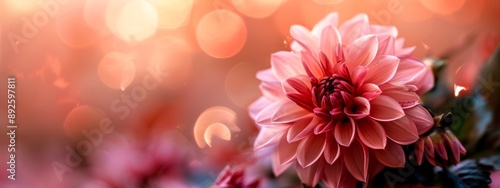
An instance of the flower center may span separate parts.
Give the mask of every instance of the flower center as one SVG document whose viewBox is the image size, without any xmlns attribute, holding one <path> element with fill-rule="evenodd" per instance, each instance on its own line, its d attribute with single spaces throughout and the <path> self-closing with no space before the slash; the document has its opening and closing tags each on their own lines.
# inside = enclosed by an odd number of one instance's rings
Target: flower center
<svg viewBox="0 0 500 188">
<path fill-rule="evenodd" d="M 322 78 L 319 82 L 314 78 L 311 79 L 312 87 L 312 91 L 313 101 L 317 106 L 314 110 L 315 114 L 326 119 L 331 119 L 331 118 L 339 120 L 344 119 L 345 115 L 343 111 L 347 104 L 346 102 L 352 99 L 352 94 L 354 93 L 354 89 L 353 85 L 348 77 L 341 76 L 335 73 L 331 76 Z"/>
</svg>

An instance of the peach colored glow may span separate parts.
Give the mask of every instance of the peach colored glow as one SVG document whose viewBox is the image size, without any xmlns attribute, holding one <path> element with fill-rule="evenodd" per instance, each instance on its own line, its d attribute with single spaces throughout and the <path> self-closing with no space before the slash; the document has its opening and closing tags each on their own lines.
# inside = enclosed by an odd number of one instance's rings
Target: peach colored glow
<svg viewBox="0 0 500 188">
<path fill-rule="evenodd" d="M 193 0 L 149 0 L 150 3 L 155 7 L 158 14 L 158 28 L 168 28 L 173 29 L 178 28 L 186 24 L 189 20 L 193 4 Z"/>
<path fill-rule="evenodd" d="M 99 77 L 104 84 L 109 87 L 114 89 L 118 89 L 125 90 L 130 84 L 134 80 L 136 69 L 134 62 L 128 57 L 124 54 L 117 52 L 110 52 L 103 57 L 98 66 L 97 70 Z"/>
<path fill-rule="evenodd" d="M 422 5 L 429 10 L 436 13 L 441 14 L 448 15 L 453 13 L 461 9 L 465 3 L 465 0 L 419 0 Z"/>
<path fill-rule="evenodd" d="M 99 108 L 94 106 L 82 105 L 83 106 L 78 106 L 71 110 L 64 120 L 63 127 L 67 135 L 73 138 L 77 138 L 83 136 L 82 132 L 84 129 L 89 130 L 95 127 L 99 127 L 101 120 L 107 117 L 105 112 Z"/>
<path fill-rule="evenodd" d="M 83 7 L 79 6 L 69 7 L 69 10 L 67 6 L 57 17 L 56 26 L 56 30 L 59 37 L 64 43 L 70 47 L 75 48 L 84 48 L 88 47 L 93 44 L 97 41 L 97 37 L 96 33 L 90 26 L 86 24 L 83 12 L 84 12 Z"/>
<path fill-rule="evenodd" d="M 325 5 L 331 5 L 338 4 L 344 1 L 345 0 L 314 0 L 312 1 L 318 4 Z"/>
<path fill-rule="evenodd" d="M 105 17 L 106 15 L 106 9 L 109 2 L 109 0 L 87 0 L 85 1 L 84 10 L 84 18 L 86 23 L 90 26 L 96 31 L 100 33 L 106 33 L 107 30 Z"/>
<path fill-rule="evenodd" d="M 152 52 L 149 61 L 149 66 L 156 68 L 169 75 L 161 82 L 161 87 L 169 91 L 175 90 L 184 86 L 191 75 L 192 63 L 193 56 L 187 43 L 180 35 L 176 37 L 161 38 L 156 40 L 155 43 L 154 48 L 150 50 Z"/>
<path fill-rule="evenodd" d="M 146 1 L 142 0 L 133 0 L 135 1 L 128 2 L 123 8 L 118 15 L 116 22 L 117 32 L 118 36 L 124 40 L 130 42 L 138 42 L 148 38 L 154 34 L 156 30 L 157 26 L 158 19 L 156 10 L 151 4 Z"/>
<path fill-rule="evenodd" d="M 6 3 L 2 6 L 6 6 L 9 9 L 14 12 L 21 13 L 25 13 L 30 12 L 37 8 L 37 0 L 5 0 L 4 3 Z"/>
<path fill-rule="evenodd" d="M 258 86 L 259 82 L 255 77 L 255 72 L 257 69 L 254 63 L 247 62 L 243 62 L 235 65 L 230 69 L 226 76 L 224 85 L 226 93 L 230 101 L 242 108 L 245 108 L 252 103 L 256 96 L 259 96 L 260 92 L 250 87 L 246 86 L 251 85 Z"/>
<path fill-rule="evenodd" d="M 211 142 L 213 137 L 215 136 L 223 139 L 227 137 L 227 131 L 220 127 L 222 125 L 231 131 L 235 132 L 239 132 L 240 128 L 236 124 L 236 113 L 232 110 L 226 107 L 216 106 L 217 107 L 212 107 L 202 112 L 198 118 L 194 126 L 194 137 L 197 144 L 200 148 L 204 148 L 207 144 L 211 147 L 211 143 L 207 142 L 207 138 L 211 138 L 208 140 Z M 222 124 L 218 126 L 217 124 Z"/>
<path fill-rule="evenodd" d="M 235 55 L 241 50 L 246 41 L 247 35 L 247 29 L 245 24 L 240 16 L 230 11 L 224 10 L 216 10 L 204 15 L 202 19 L 199 22 L 196 29 L 196 38 L 199 45 L 204 52 L 213 57 L 218 58 L 227 58 Z"/>
<path fill-rule="evenodd" d="M 209 125 L 206 130 L 204 135 L 204 139 L 206 143 L 209 147 L 212 147 L 212 142 L 214 138 L 218 138 L 226 141 L 230 141 L 231 139 L 231 132 L 229 128 L 224 124 L 220 123 L 216 123 Z"/>
<path fill-rule="evenodd" d="M 269 16 L 275 12 L 280 6 L 284 0 L 231 0 L 232 3 L 235 8 L 241 13 L 249 17 L 256 18 L 264 18 Z"/>
</svg>

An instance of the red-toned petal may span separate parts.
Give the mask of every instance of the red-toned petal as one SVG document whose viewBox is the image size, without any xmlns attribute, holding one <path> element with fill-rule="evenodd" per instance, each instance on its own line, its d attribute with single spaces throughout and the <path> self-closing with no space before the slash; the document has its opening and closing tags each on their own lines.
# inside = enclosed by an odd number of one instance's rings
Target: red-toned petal
<svg viewBox="0 0 500 188">
<path fill-rule="evenodd" d="M 271 55 L 271 65 L 272 69 L 274 72 L 276 77 L 281 81 L 286 79 L 287 78 L 292 77 L 298 75 L 305 74 L 305 72 L 303 68 L 302 67 L 300 54 L 293 52 L 280 51 L 275 53 Z"/>
<path fill-rule="evenodd" d="M 422 163 L 423 156 L 425 151 L 424 150 L 424 142 L 426 142 L 422 139 L 419 140 L 414 144 L 415 148 L 415 154 L 418 165 L 421 165 Z"/>
<path fill-rule="evenodd" d="M 347 115 L 354 119 L 360 119 L 365 117 L 369 115 L 370 113 L 370 103 L 367 98 L 361 97 L 355 97 L 349 105 L 345 107 L 344 112 Z M 354 109 L 356 111 L 351 111 Z"/>
<path fill-rule="evenodd" d="M 301 141 L 297 149 L 297 160 L 299 164 L 303 167 L 307 167 L 312 165 L 312 164 L 317 162 L 318 160 L 323 154 L 326 144 L 326 138 L 325 134 L 322 134 L 318 135 L 311 135 Z"/>
<path fill-rule="evenodd" d="M 314 130 L 314 134 L 319 135 L 317 134 L 322 134 L 330 131 L 333 130 L 334 126 L 334 122 L 333 121 L 327 122 L 323 121 L 321 122 L 316 126 Z"/>
<path fill-rule="evenodd" d="M 287 137 L 287 141 L 290 142 L 295 142 L 299 140 L 301 140 L 313 133 L 313 131 L 316 125 L 320 118 L 314 115 L 310 115 L 292 124 L 288 130 Z"/>
<path fill-rule="evenodd" d="M 401 146 L 391 141 L 390 140 L 385 148 L 386 149 L 378 149 L 372 150 L 375 156 L 378 160 L 380 162 L 388 167 L 401 168 L 405 166 L 405 154 Z"/>
<path fill-rule="evenodd" d="M 368 68 L 365 66 L 356 66 L 352 72 L 351 76 L 351 80 L 353 81 L 354 86 L 359 86 L 364 83 L 365 80 L 368 72 Z"/>
<path fill-rule="evenodd" d="M 445 144 L 441 137 L 431 137 L 434 138 L 433 141 L 435 147 L 435 151 L 439 154 L 439 156 L 445 160 L 448 160 L 448 155 L 447 153 Z"/>
<path fill-rule="evenodd" d="M 332 164 L 336 161 L 340 155 L 340 148 L 338 144 L 331 133 L 325 133 L 326 135 L 326 147 L 324 152 L 324 156 L 327 163 Z"/>
<path fill-rule="evenodd" d="M 307 115 L 312 114 L 299 106 L 294 102 L 290 100 L 286 100 L 280 105 L 279 105 L 272 117 L 272 122 L 275 123 L 291 123 L 303 118 Z"/>
<path fill-rule="evenodd" d="M 386 133 L 389 138 L 395 142 L 399 144 L 405 145 L 413 143 L 419 139 L 418 132 L 416 127 L 415 124 L 406 117 L 402 117 L 402 118 L 393 121 L 385 122 L 380 122 Z"/>
<path fill-rule="evenodd" d="M 296 164 L 297 175 L 298 175 L 302 182 L 308 186 L 314 187 L 319 181 L 319 180 L 323 174 L 323 160 L 319 160 L 319 161 L 308 167 L 304 168 L 297 163 Z"/>
<path fill-rule="evenodd" d="M 443 138 L 447 146 L 451 151 L 452 152 L 451 155 L 452 156 L 450 160 L 453 162 L 451 163 L 457 164 L 460 160 L 460 151 L 459 147 L 456 143 L 456 137 L 448 130 L 443 134 Z"/>
<path fill-rule="evenodd" d="M 400 60 L 400 59 L 394 56 L 387 55 L 385 56 L 380 56 L 373 60 L 373 62 L 368 65 L 369 70 L 366 77 L 366 82 L 369 83 L 373 83 L 379 85 L 383 84 L 392 79 L 394 76 L 397 70 Z"/>
<path fill-rule="evenodd" d="M 423 134 L 433 127 L 434 125 L 434 121 L 431 115 L 423 106 L 418 105 L 414 107 L 407 109 L 404 110 L 407 117 L 414 122 L 417 128 L 419 135 Z"/>
<path fill-rule="evenodd" d="M 311 85 L 308 77 L 304 75 L 297 75 L 297 76 L 286 79 L 283 83 L 283 88 L 287 94 L 290 93 L 299 93 L 305 95 L 309 94 L 310 96 L 311 90 L 310 92 Z"/>
<path fill-rule="evenodd" d="M 317 39 L 312 35 L 308 29 L 300 25 L 292 25 L 290 29 L 290 33 L 291 35 L 298 44 L 303 48 L 309 52 L 309 53 L 317 55 L 319 54 L 319 44 Z"/>
<path fill-rule="evenodd" d="M 399 103 L 393 99 L 389 97 L 382 95 L 381 95 L 376 98 L 370 101 L 371 106 L 370 115 L 373 119 L 380 121 L 392 121 L 400 118 L 404 116 L 405 114 Z"/>
<path fill-rule="evenodd" d="M 384 84 L 384 86 L 381 86 L 382 91 L 382 95 L 388 96 L 394 99 L 399 102 L 403 109 L 411 108 L 419 104 L 420 97 L 413 91 L 409 90 L 412 87 L 404 86 L 398 86 L 391 84 Z"/>
<path fill-rule="evenodd" d="M 349 147 L 343 148 L 343 155 L 342 153 L 344 163 L 346 167 L 352 175 L 355 178 L 360 181 L 366 182 L 368 166 L 369 158 L 369 154 L 367 149 L 360 143 L 356 140 L 354 140 Z"/>
<path fill-rule="evenodd" d="M 353 142 L 355 133 L 355 123 L 353 119 L 349 117 L 348 116 L 347 120 L 342 121 L 338 121 L 335 127 L 334 135 L 336 140 L 340 145 L 345 146 L 351 146 L 349 145 Z"/>
<path fill-rule="evenodd" d="M 276 144 L 282 136 L 284 136 L 285 130 L 286 132 L 286 127 L 282 127 L 270 128 L 262 127 L 257 136 L 254 143 L 254 149 L 258 149 Z"/>
<path fill-rule="evenodd" d="M 424 143 L 425 152 L 430 156 L 430 157 L 435 158 L 435 153 L 434 146 L 433 142 L 430 137 L 426 137 Z"/>
<path fill-rule="evenodd" d="M 382 92 L 382 91 L 376 84 L 370 83 L 365 83 L 356 89 L 358 94 L 359 95 L 369 100 L 371 100 L 379 96 Z"/>
<path fill-rule="evenodd" d="M 321 34 L 321 38 L 320 47 L 321 51 L 325 54 L 328 59 L 330 64 L 324 67 L 328 67 L 333 68 L 334 62 L 336 62 L 336 47 L 341 41 L 340 34 L 338 30 L 334 27 L 332 26 L 328 26 L 323 29 L 323 30 Z"/>
<path fill-rule="evenodd" d="M 286 137 L 284 136 L 282 136 L 279 143 L 277 152 L 278 158 L 278 162 L 282 165 L 289 163 L 295 159 L 296 157 L 297 149 L 300 143 L 301 142 L 294 142 L 290 143 L 288 142 Z"/>
<path fill-rule="evenodd" d="M 325 179 L 326 179 L 325 183 L 326 183 L 328 187 L 335 188 L 340 187 L 340 183 L 343 178 L 345 169 L 344 165 L 342 160 L 339 160 L 334 163 L 330 165 L 325 165 L 324 169 Z"/>
<path fill-rule="evenodd" d="M 350 73 L 352 74 L 354 70 L 357 66 L 366 66 L 370 64 L 374 59 L 377 52 L 378 47 L 378 43 L 377 39 L 375 35 L 366 35 L 357 39 L 351 44 L 348 47 L 346 51 L 345 61 Z"/>
<path fill-rule="evenodd" d="M 290 167 L 290 166 L 295 163 L 289 163 L 283 164 L 283 165 L 279 163 L 278 155 L 275 151 L 272 156 L 272 166 L 274 175 L 277 177 L 280 175 Z"/>
<path fill-rule="evenodd" d="M 387 143 L 387 139 L 386 134 L 383 127 L 376 121 L 369 118 L 362 118 L 364 119 L 357 120 L 357 123 L 356 127 L 359 138 L 363 144 L 373 149 L 381 149 L 385 148 Z"/>
<path fill-rule="evenodd" d="M 301 51 L 301 54 L 302 62 L 305 72 L 311 77 L 313 77 L 319 79 L 323 77 L 325 75 L 320 63 L 318 61 L 313 55 L 308 52 L 304 51 Z"/>
</svg>

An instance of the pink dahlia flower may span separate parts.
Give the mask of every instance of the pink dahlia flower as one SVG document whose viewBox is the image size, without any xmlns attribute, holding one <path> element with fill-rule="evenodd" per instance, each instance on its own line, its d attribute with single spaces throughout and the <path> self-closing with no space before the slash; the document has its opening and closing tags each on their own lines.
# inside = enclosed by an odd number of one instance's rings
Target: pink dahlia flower
<svg viewBox="0 0 500 188">
<path fill-rule="evenodd" d="M 228 166 L 227 165 L 223 171 L 222 171 L 217 179 L 213 188 L 256 188 L 260 187 L 260 180 L 257 179 L 251 180 L 245 177 L 245 172 L 243 168 L 238 168 L 232 169 Z"/>
<path fill-rule="evenodd" d="M 250 114 L 260 128 L 254 147 L 258 149 L 268 146 L 275 147 L 273 169 L 277 176 L 291 165 L 295 164 L 298 175 L 305 185 L 314 186 L 322 179 L 330 188 L 353 183 L 357 180 L 366 182 L 368 177 L 384 166 L 395 167 L 404 167 L 405 155 L 401 145 L 411 144 L 418 140 L 419 136 L 431 128 L 434 122 L 428 111 L 419 105 L 419 94 L 427 91 L 434 85 L 431 70 L 420 61 L 409 57 L 414 48 L 403 48 L 404 39 L 397 39 L 397 29 L 392 26 L 369 25 L 367 15 L 361 14 L 338 26 L 338 15 L 334 12 L 322 20 L 310 31 L 302 26 L 296 25 L 292 26 L 290 32 L 294 40 L 291 52 L 280 51 L 271 55 L 271 68 L 257 73 L 257 78 L 262 81 L 260 86 L 263 96 L 250 106 Z"/>
</svg>

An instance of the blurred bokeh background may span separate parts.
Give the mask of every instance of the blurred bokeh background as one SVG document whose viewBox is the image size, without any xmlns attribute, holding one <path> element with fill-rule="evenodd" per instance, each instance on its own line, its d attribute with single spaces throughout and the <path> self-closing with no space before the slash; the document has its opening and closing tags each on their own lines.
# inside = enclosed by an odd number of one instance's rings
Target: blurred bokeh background
<svg viewBox="0 0 500 188">
<path fill-rule="evenodd" d="M 158 160 L 168 160 L 161 156 L 181 155 L 181 149 L 153 149 L 166 138 L 171 145 L 189 150 L 182 159 L 167 159 L 183 169 L 188 169 L 188 181 L 193 186 L 205 187 L 211 184 L 226 164 L 249 160 L 246 155 L 252 151 L 252 142 L 258 131 L 248 115 L 246 107 L 260 96 L 259 82 L 255 77 L 256 72 L 269 67 L 270 53 L 288 49 L 292 39 L 288 32 L 291 25 L 300 24 L 310 28 L 328 13 L 339 12 L 341 23 L 360 13 L 367 13 L 372 24 L 395 25 L 399 31 L 399 37 L 406 38 L 406 46 L 416 46 L 414 57 L 442 57 L 454 53 L 447 70 L 449 82 L 467 88 L 473 83 L 474 73 L 467 77 L 467 72 L 480 69 L 478 58 L 486 59 L 499 41 L 500 27 L 500 1 L 494 0 L 0 0 L 0 76 L 0 114 L 0 161 L 8 161 L 6 126 L 7 76 L 16 76 L 16 123 L 18 127 L 16 137 L 17 181 L 13 182 L 6 178 L 8 172 L 1 170 L 0 185 L 14 185 L 29 182 L 41 187 L 48 185 L 66 187 L 90 183 L 101 184 L 117 181 L 134 181 L 128 176 L 137 176 L 152 164 L 139 163 L 123 170 L 122 163 Z M 125 176 L 108 177 L 101 174 L 112 174 L 131 169 L 132 173 Z M 58 172 L 63 172 L 63 184 L 59 181 Z M 2 169 L 8 168 L 5 162 L 1 162 Z"/>
</svg>

